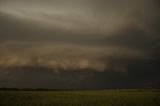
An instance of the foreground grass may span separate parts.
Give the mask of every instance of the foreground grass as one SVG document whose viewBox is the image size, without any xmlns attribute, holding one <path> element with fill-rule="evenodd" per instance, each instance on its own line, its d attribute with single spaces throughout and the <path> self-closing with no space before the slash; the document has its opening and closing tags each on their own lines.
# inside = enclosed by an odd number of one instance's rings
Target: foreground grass
<svg viewBox="0 0 160 106">
<path fill-rule="evenodd" d="M 160 94 L 159 90 L 97 90 L 93 91 L 0 91 L 0 106 L 160 106 Z"/>
</svg>

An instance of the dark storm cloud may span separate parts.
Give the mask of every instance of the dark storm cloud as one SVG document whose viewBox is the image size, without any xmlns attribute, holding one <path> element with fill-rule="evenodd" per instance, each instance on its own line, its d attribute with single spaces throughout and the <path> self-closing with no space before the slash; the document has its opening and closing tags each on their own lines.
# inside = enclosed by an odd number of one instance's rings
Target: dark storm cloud
<svg viewBox="0 0 160 106">
<path fill-rule="evenodd" d="M 160 82 L 159 76 L 160 74 L 159 70 L 160 56 L 160 30 L 159 32 L 160 24 L 160 4 L 159 0 L 112 0 L 44 0 L 0 0 L 0 67 L 1 65 L 0 74 L 0 86 L 36 87 L 45 87 L 58 88 L 70 86 L 69 88 L 85 88 L 130 87 L 148 87 L 153 86 Z M 36 58 L 35 62 L 31 59 Z"/>
<path fill-rule="evenodd" d="M 147 32 L 134 26 L 133 27 L 129 26 L 129 27 L 123 29 L 119 31 L 115 34 L 112 34 L 114 35 L 108 37 L 104 37 L 104 38 L 99 40 L 100 43 L 101 41 L 101 44 L 105 46 L 106 45 L 110 45 L 114 46 L 130 48 L 134 50 L 143 51 L 153 52 L 152 51 L 152 49 L 157 46 L 160 45 L 159 41 L 159 37 L 160 38 L 158 33 L 160 32 L 155 32 L 155 34 L 151 33 L 147 33 Z"/>
</svg>

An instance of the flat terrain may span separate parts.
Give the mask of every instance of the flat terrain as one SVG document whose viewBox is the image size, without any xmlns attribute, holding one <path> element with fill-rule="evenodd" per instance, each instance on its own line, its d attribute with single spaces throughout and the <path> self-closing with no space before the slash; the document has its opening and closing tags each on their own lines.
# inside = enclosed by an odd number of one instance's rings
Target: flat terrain
<svg viewBox="0 0 160 106">
<path fill-rule="evenodd" d="M 0 106 L 160 106 L 160 91 L 158 90 L 93 90 L 89 91 L 0 91 Z"/>
</svg>

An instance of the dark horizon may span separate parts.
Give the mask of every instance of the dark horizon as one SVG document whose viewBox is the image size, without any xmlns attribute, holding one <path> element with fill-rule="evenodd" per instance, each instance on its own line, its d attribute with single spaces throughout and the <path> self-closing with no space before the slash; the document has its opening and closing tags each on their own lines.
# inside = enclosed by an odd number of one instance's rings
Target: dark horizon
<svg viewBox="0 0 160 106">
<path fill-rule="evenodd" d="M 23 88 L 36 89 L 41 88 L 48 89 L 71 90 L 82 89 L 80 90 L 87 89 L 136 89 L 142 89 L 159 88 L 160 82 L 157 82 L 160 80 L 155 81 L 154 79 L 150 80 L 150 82 L 143 80 L 146 79 L 148 80 L 148 77 L 138 77 L 137 74 L 139 74 L 143 73 L 142 71 L 139 73 L 135 73 L 134 70 L 130 70 L 132 74 L 131 73 L 131 77 L 129 73 L 124 73 L 115 71 L 111 69 L 112 70 L 102 71 L 97 71 L 93 69 L 88 68 L 86 69 L 71 69 L 67 70 L 60 67 L 58 71 L 55 69 L 40 65 L 37 62 L 35 65 L 31 64 L 26 65 L 22 66 L 12 66 L 3 68 L 5 72 L 9 71 L 10 76 L 13 77 L 18 78 L 11 81 L 10 79 L 10 86 L 6 86 L 4 83 L 4 86 L 2 82 L 0 87 L 4 88 Z M 146 75 L 146 76 L 150 76 L 152 75 L 147 74 Z M 154 75 L 158 78 L 159 75 Z M 137 79 L 134 78 L 136 77 Z"/>
</svg>

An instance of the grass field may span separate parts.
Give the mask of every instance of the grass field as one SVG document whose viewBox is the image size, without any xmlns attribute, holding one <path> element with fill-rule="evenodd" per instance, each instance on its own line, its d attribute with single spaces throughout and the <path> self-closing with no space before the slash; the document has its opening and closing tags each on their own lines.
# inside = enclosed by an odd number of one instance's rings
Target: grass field
<svg viewBox="0 0 160 106">
<path fill-rule="evenodd" d="M 160 91 L 158 90 L 94 90 L 90 91 L 0 91 L 0 106 L 160 106 Z"/>
</svg>

